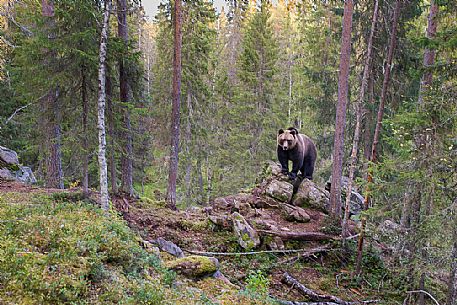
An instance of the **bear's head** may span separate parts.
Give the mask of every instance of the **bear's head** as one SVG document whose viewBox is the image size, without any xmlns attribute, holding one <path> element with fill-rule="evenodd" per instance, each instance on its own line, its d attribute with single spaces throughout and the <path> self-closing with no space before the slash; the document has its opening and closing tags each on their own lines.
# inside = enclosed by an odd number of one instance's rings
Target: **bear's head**
<svg viewBox="0 0 457 305">
<path fill-rule="evenodd" d="M 298 141 L 298 133 L 297 129 L 293 128 L 290 128 L 286 130 L 280 129 L 278 132 L 277 140 L 277 144 L 284 150 L 289 150 L 293 149 L 296 145 Z"/>
</svg>

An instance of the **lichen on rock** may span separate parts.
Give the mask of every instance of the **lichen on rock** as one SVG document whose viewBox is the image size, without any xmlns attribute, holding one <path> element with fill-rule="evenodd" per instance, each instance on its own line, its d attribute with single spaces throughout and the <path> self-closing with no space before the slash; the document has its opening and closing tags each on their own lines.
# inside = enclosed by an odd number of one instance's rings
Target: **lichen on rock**
<svg viewBox="0 0 457 305">
<path fill-rule="evenodd" d="M 250 250 L 260 245 L 260 240 L 259 236 L 257 232 L 245 219 L 241 214 L 236 212 L 232 214 L 233 229 L 238 238 L 238 242 L 243 249 Z"/>
<path fill-rule="evenodd" d="M 213 257 L 200 256 L 196 255 L 190 255 L 192 256 L 185 257 L 170 261 L 166 263 L 166 267 L 175 271 L 183 275 L 194 278 L 199 278 L 205 276 L 214 274 L 219 268 L 219 263 L 217 259 Z"/>
</svg>

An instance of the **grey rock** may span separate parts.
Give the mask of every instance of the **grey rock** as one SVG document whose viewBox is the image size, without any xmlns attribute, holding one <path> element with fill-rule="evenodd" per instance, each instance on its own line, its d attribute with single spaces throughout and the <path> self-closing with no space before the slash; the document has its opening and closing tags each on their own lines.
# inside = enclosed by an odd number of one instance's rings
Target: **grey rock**
<svg viewBox="0 0 457 305">
<path fill-rule="evenodd" d="M 254 249 L 260 245 L 260 240 L 259 236 L 257 232 L 246 220 L 241 214 L 236 212 L 232 214 L 233 228 L 234 232 L 238 238 L 238 241 L 241 247 L 248 250 Z"/>
<path fill-rule="evenodd" d="M 292 205 L 286 204 L 282 204 L 281 207 L 284 216 L 286 220 L 293 221 L 295 221 L 305 223 L 310 221 L 311 219 L 304 209 Z"/>
<path fill-rule="evenodd" d="M 295 206 L 303 207 L 307 207 L 319 210 L 325 213 L 329 213 L 329 193 L 325 190 L 316 185 L 315 183 L 305 178 L 298 188 L 297 192 L 294 197 L 292 203 Z"/>
<path fill-rule="evenodd" d="M 9 181 L 14 181 L 15 179 L 14 175 L 11 172 L 11 171 L 6 168 L 0 168 L 0 180 Z"/>
<path fill-rule="evenodd" d="M 15 165 L 19 163 L 18 156 L 16 152 L 12 150 L 2 146 L 0 146 L 0 161 L 1 161 L 7 165 Z"/>
<path fill-rule="evenodd" d="M 241 215 L 246 216 L 254 212 L 250 204 L 246 202 L 240 201 L 235 200 L 234 209 L 240 213 Z"/>
<path fill-rule="evenodd" d="M 274 209 L 279 208 L 279 202 L 270 197 L 264 196 L 263 196 L 255 199 L 254 204 L 255 207 L 261 209 Z"/>
<path fill-rule="evenodd" d="M 352 191 L 351 193 L 350 204 L 349 214 L 352 218 L 352 216 L 357 216 L 363 211 L 364 205 L 364 197 L 356 191 Z M 346 196 L 345 192 L 342 192 L 342 201 L 344 204 L 346 200 Z M 344 206 L 343 204 L 343 208 L 344 210 Z"/>
<path fill-rule="evenodd" d="M 30 167 L 24 166 L 20 166 L 20 168 L 19 170 L 15 172 L 15 176 L 16 180 L 21 182 L 26 183 L 32 184 L 37 183 L 37 181 Z"/>
<path fill-rule="evenodd" d="M 208 219 L 213 223 L 218 226 L 224 228 L 230 228 L 232 225 L 232 221 L 230 217 L 224 215 L 220 216 L 216 215 L 208 215 Z"/>
<path fill-rule="evenodd" d="M 284 250 L 285 248 L 284 243 L 280 237 L 276 236 L 274 237 L 269 242 L 268 240 L 267 246 L 269 249 L 274 250 Z"/>
<path fill-rule="evenodd" d="M 185 257 L 184 253 L 183 252 L 180 247 L 177 246 L 177 245 L 170 241 L 168 241 L 160 237 L 159 238 L 153 241 L 152 242 L 156 244 L 160 249 L 160 250 L 168 253 L 176 257 L 181 258 Z"/>
<path fill-rule="evenodd" d="M 353 181 L 350 202 L 350 216 L 356 216 L 360 214 L 363 210 L 364 206 L 364 197 L 358 192 L 357 187 Z M 344 209 L 344 205 L 346 201 L 346 194 L 349 183 L 349 177 L 343 176 L 341 180 L 341 199 L 343 203 L 343 211 Z M 331 186 L 331 175 L 325 184 L 325 189 L 330 192 Z M 357 217 L 352 217 L 355 218 Z"/>
<path fill-rule="evenodd" d="M 276 180 L 272 180 L 266 187 L 265 192 L 267 195 L 279 201 L 284 202 L 288 202 L 291 200 L 293 193 L 293 186 L 290 182 Z"/>
</svg>

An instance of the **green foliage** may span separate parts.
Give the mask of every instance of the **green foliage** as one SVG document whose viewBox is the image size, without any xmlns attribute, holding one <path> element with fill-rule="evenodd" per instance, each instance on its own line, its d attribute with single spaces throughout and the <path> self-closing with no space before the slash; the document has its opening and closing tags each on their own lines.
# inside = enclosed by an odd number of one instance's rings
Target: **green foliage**
<svg viewBox="0 0 457 305">
<path fill-rule="evenodd" d="M 255 271 L 257 272 L 251 272 L 248 276 L 246 280 L 246 290 L 250 293 L 255 295 L 256 294 L 260 296 L 267 296 L 268 294 L 268 289 L 270 282 L 268 278 L 259 270 Z"/>
<path fill-rule="evenodd" d="M 1 196 L 0 213 L 0 275 L 0 298 L 6 303 L 39 304 L 73 303 L 78 304 L 95 303 L 112 304 L 120 302 L 140 304 L 160 304 L 164 297 L 159 281 L 146 275 L 152 272 L 163 270 L 156 257 L 146 253 L 136 241 L 137 239 L 122 220 L 116 215 L 107 216 L 95 206 L 79 201 L 67 201 L 68 194 L 59 193 L 51 197 L 45 196 L 38 197 L 38 202 L 30 205 L 11 203 L 12 192 Z"/>
</svg>

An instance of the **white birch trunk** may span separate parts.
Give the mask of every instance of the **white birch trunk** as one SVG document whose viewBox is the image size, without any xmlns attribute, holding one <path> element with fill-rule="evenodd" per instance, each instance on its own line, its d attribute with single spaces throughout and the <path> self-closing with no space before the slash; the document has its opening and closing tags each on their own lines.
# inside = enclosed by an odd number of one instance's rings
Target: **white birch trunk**
<svg viewBox="0 0 457 305">
<path fill-rule="evenodd" d="M 98 84 L 99 82 L 98 109 L 98 126 L 99 146 L 98 155 L 99 167 L 100 183 L 101 205 L 102 209 L 109 210 L 108 184 L 107 175 L 106 146 L 105 112 L 106 92 L 106 58 L 107 48 L 108 30 L 111 4 L 111 0 L 106 0 L 100 44 L 99 63 Z"/>
</svg>

